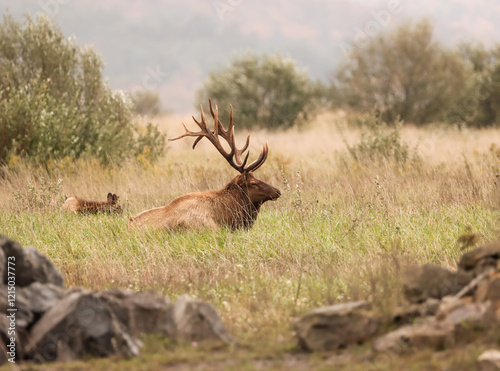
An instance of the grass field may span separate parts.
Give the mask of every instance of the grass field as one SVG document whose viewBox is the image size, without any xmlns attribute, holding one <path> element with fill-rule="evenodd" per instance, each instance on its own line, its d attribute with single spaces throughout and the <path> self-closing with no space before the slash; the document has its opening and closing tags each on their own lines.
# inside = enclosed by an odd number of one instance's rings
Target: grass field
<svg viewBox="0 0 500 371">
<path fill-rule="evenodd" d="M 226 349 L 211 349 L 189 345 L 174 345 L 163 339 L 148 337 L 140 357 L 133 359 L 92 360 L 65 365 L 51 365 L 51 369 L 93 369 L 100 370 L 145 369 L 330 369 L 333 365 L 344 370 L 445 369 L 472 369 L 479 353 L 500 339 L 487 337 L 458 351 L 424 352 L 399 358 L 371 358 L 369 346 L 363 346 L 336 354 L 307 354 L 298 352 L 292 330 L 293 319 L 315 307 L 359 299 L 370 299 L 386 314 L 394 304 L 403 302 L 399 280 L 407 264 L 432 262 L 454 269 L 461 252 L 456 240 L 463 234 L 476 234 L 478 239 L 488 241 L 500 239 L 500 129 L 468 130 L 405 127 L 400 131 L 403 142 L 408 143 L 413 158 L 405 162 L 364 160 L 355 162 L 346 150 L 346 143 L 357 144 L 360 131 L 346 125 L 342 116 L 324 113 L 306 127 L 285 132 L 252 132 L 251 158 L 257 156 L 263 143 L 269 141 L 270 154 L 267 162 L 254 175 L 282 190 L 282 198 L 265 204 L 254 227 L 248 231 L 236 231 L 175 233 L 127 230 L 127 218 L 143 210 L 166 204 L 175 197 L 187 192 L 220 188 L 236 174 L 209 143 L 203 143 L 192 152 L 190 139 L 169 143 L 166 156 L 155 164 L 139 161 L 104 168 L 91 161 L 63 161 L 51 164 L 49 173 L 19 161 L 12 161 L 0 181 L 0 232 L 25 245 L 32 245 L 48 256 L 63 273 L 67 286 L 82 286 L 92 289 L 112 288 L 154 289 L 171 298 L 187 293 L 215 305 L 231 333 L 238 337 L 240 345 Z M 83 198 L 104 200 L 108 192 L 117 193 L 124 208 L 122 217 L 65 215 L 58 211 L 65 195 L 74 194 Z M 181 121 L 192 127 L 190 117 L 166 117 L 158 123 L 172 137 L 182 133 Z M 238 133 L 240 144 L 246 132 Z"/>
</svg>

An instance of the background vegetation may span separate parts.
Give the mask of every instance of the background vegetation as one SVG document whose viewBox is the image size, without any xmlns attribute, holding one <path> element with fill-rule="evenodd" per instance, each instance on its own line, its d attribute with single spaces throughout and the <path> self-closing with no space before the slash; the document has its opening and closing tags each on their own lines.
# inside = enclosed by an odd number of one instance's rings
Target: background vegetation
<svg viewBox="0 0 500 371">
<path fill-rule="evenodd" d="M 198 104 L 207 104 L 208 99 L 215 101 L 219 106 L 221 111 L 226 113 L 227 118 L 230 104 L 235 107 L 234 116 L 240 127 L 259 127 L 271 129 L 283 129 L 302 124 L 309 119 L 321 94 L 321 85 L 317 82 L 312 82 L 307 72 L 298 68 L 293 60 L 279 55 L 263 55 L 250 54 L 234 58 L 230 65 L 211 73 L 198 93 Z"/>
<path fill-rule="evenodd" d="M 500 64 L 498 47 L 488 50 L 480 45 L 465 44 L 456 49 L 448 49 L 435 39 L 432 25 L 426 20 L 420 20 L 377 35 L 358 48 L 353 48 L 349 56 L 335 72 L 330 87 L 332 102 L 335 106 L 345 108 L 364 113 L 379 112 L 385 120 L 392 122 L 399 118 L 405 122 L 421 125 L 437 121 L 479 127 L 498 125 L 498 106 L 500 95 Z"/>
<path fill-rule="evenodd" d="M 332 77 L 328 85 L 313 81 L 296 67 L 293 61 L 277 55 L 250 55 L 234 58 L 230 65 L 212 72 L 199 91 L 199 103 L 205 103 L 209 96 L 225 108 L 230 103 L 237 107 L 236 116 L 241 125 L 246 127 L 287 128 L 304 122 L 320 107 L 327 103 L 332 107 L 364 114 L 377 114 L 391 125 L 398 121 L 420 125 L 438 122 L 462 126 L 482 127 L 497 126 L 500 122 L 499 110 L 500 102 L 500 72 L 499 47 L 488 49 L 479 44 L 462 44 L 455 48 L 448 48 L 435 39 L 433 26 L 428 20 L 422 19 L 381 33 L 352 48 L 344 60 L 333 70 Z"/>
<path fill-rule="evenodd" d="M 372 112 L 378 109 L 386 120 L 393 121 L 398 117 L 404 121 L 419 124 L 442 120 L 445 114 L 460 100 L 467 85 L 469 70 L 458 54 L 445 48 L 434 39 L 432 26 L 426 20 L 416 24 L 411 23 L 389 32 L 383 33 L 371 39 L 362 48 L 353 48 L 351 54 L 335 73 L 334 83 L 341 100 L 345 106 L 361 112 Z"/>
<path fill-rule="evenodd" d="M 268 369 L 333 367 L 348 370 L 384 370 L 405 369 L 409 363 L 417 369 L 473 369 L 478 354 L 487 347 L 498 347 L 498 338 L 483 337 L 480 342 L 445 352 L 436 357 L 425 351 L 397 358 L 370 359 L 370 348 L 364 346 L 339 354 L 303 354 L 295 352 L 296 344 L 291 328 L 294 318 L 316 307 L 360 299 L 372 300 L 388 314 L 393 306 L 403 302 L 400 281 L 406 266 L 413 263 L 433 263 L 454 269 L 462 251 L 456 240 L 465 233 L 475 233 L 482 242 L 499 239 L 500 205 L 500 147 L 494 144 L 497 129 L 469 130 L 401 127 L 397 133 L 389 126 L 374 132 L 355 128 L 341 117 L 328 114 L 320 116 L 305 129 L 292 129 L 285 132 L 252 131 L 252 146 L 259 148 L 261 139 L 269 140 L 270 154 L 266 163 L 255 175 L 281 189 L 282 197 L 275 202 L 267 202 L 251 231 L 186 233 L 128 230 L 127 218 L 145 209 L 166 204 L 175 197 L 187 192 L 220 188 L 236 174 L 210 144 L 202 141 L 194 152 L 189 140 L 173 142 L 167 157 L 146 168 L 133 160 L 120 166 L 103 166 L 85 161 L 48 171 L 25 162 L 7 170 L 0 182 L 0 230 L 25 245 L 32 245 L 50 257 L 63 272 L 67 285 L 98 289 L 116 287 L 134 289 L 156 289 L 171 298 L 187 293 L 212 303 L 221 314 L 230 331 L 237 336 L 242 345 L 231 349 L 208 349 L 195 345 L 175 345 L 156 338 L 148 338 L 142 356 L 136 360 L 93 360 L 86 366 L 98 369 L 134 368 L 141 364 L 157 369 L 174 364 L 188 368 L 220 369 L 255 368 L 262 364 Z M 102 200 L 109 191 L 117 193 L 125 210 L 121 217 L 64 215 L 57 211 L 65 194 L 75 194 Z M 399 148 L 414 153 L 419 159 L 401 161 Z M 161 123 L 169 131 L 179 127 L 178 119 Z M 384 138 L 391 138 L 386 146 L 360 144 L 384 142 Z M 246 133 L 238 131 L 237 142 L 243 143 Z"/>
<path fill-rule="evenodd" d="M 163 153 L 165 137 L 151 124 L 145 131 L 133 123 L 130 99 L 121 92 L 112 91 L 103 80 L 101 71 L 103 64 L 99 56 L 89 47 L 78 46 L 72 39 L 65 38 L 61 31 L 47 17 L 41 16 L 35 21 L 28 17 L 22 26 L 7 14 L 0 25 L 0 137 L 0 165 L 20 156 L 42 163 L 86 157 L 98 158 L 102 163 L 115 162 L 147 152 L 153 159 Z"/>
<path fill-rule="evenodd" d="M 6 16 L 0 28 L 0 232 L 26 245 L 34 245 L 62 270 L 68 287 L 154 289 L 172 298 L 185 292 L 212 303 L 242 346 L 229 349 L 204 349 L 197 344 L 173 345 L 162 339 L 148 338 L 143 355 L 137 360 L 92 360 L 84 365 L 100 369 L 184 367 L 204 366 L 208 369 L 320 367 L 353 370 L 405 369 L 410 363 L 417 369 L 472 369 L 479 351 L 500 344 L 497 335 L 435 357 L 426 352 L 377 360 L 370 358 L 370 350 L 362 346 L 340 354 L 298 355 L 290 325 L 295 317 L 315 307 L 359 299 L 371 300 L 386 312 L 401 301 L 400 280 L 407 264 L 432 262 L 452 268 L 461 253 L 457 241 L 463 233 L 472 233 L 485 242 L 499 238 L 500 181 L 500 146 L 498 142 L 498 51 L 471 44 L 449 51 L 433 38 L 432 26 L 426 22 L 411 24 L 370 39 L 364 47 L 354 50 L 345 64 L 335 71 L 330 86 L 323 88 L 290 60 L 277 55 L 245 55 L 211 74 L 198 96 L 203 104 L 211 96 L 225 113 L 230 103 L 235 107 L 239 143 L 244 139 L 244 125 L 261 127 L 252 129 L 252 152 L 266 139 L 271 147 L 268 161 L 255 175 L 283 190 L 279 201 L 266 203 L 256 225 L 249 231 L 230 231 L 174 233 L 128 230 L 127 217 L 149 208 L 163 205 L 185 192 L 220 188 L 236 174 L 204 140 L 192 153 L 189 140 L 174 142 L 168 157 L 164 157 L 164 131 L 181 131 L 180 122 L 189 124 L 190 118 L 161 119 L 159 126 L 134 124 L 130 97 L 110 90 L 101 77 L 102 62 L 91 48 L 77 46 L 44 17 L 21 25 Z M 58 209 L 67 195 L 72 194 L 91 199 L 103 199 L 108 192 L 118 193 L 125 212 L 121 217 L 62 215 Z M 134 97 L 136 112 L 155 112 L 157 104 L 154 91 Z M 325 113 L 313 117 L 318 101 L 349 112 Z M 450 124 L 422 126 L 429 122 Z"/>
</svg>

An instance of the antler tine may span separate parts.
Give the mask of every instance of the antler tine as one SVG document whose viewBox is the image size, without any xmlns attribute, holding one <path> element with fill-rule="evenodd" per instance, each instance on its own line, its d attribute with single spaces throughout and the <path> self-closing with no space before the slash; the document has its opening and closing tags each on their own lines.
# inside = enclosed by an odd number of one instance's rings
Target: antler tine
<svg viewBox="0 0 500 371">
<path fill-rule="evenodd" d="M 209 105 L 211 113 L 214 119 L 214 128 L 213 133 L 215 136 L 216 137 L 218 136 L 219 128 L 221 125 L 219 120 L 218 119 L 218 107 L 219 106 L 215 105 L 215 114 L 212 107 L 212 103 L 210 99 L 209 100 Z"/>
<path fill-rule="evenodd" d="M 247 152 L 247 153 L 244 160 L 243 161 L 242 166 L 244 169 L 247 162 L 249 155 L 250 152 Z"/>
<path fill-rule="evenodd" d="M 226 133 L 222 124 L 218 118 L 218 114 L 217 116 L 217 120 L 215 120 L 215 113 L 212 107 L 211 100 L 209 100 L 210 109 L 211 111 L 212 117 L 214 117 L 215 124 L 214 131 L 211 132 L 215 132 L 216 127 L 219 135 L 220 134 L 230 145 L 231 141 L 230 143 L 229 129 Z M 230 119 L 232 122 L 232 112 L 231 115 Z M 230 123 L 230 128 L 231 126 L 231 121 Z M 216 107 L 217 109 L 217 104 Z"/>
<path fill-rule="evenodd" d="M 237 162 L 241 164 L 242 163 L 241 156 L 247 149 L 249 145 L 250 135 L 247 138 L 246 142 L 242 149 L 239 149 L 239 151 L 236 147 L 235 150 L 234 156 Z M 234 143 L 234 130 L 232 135 L 233 141 Z M 246 164 L 246 160 L 243 164 L 242 167 L 246 166 L 244 164 L 245 162 Z M 247 154 L 247 158 L 249 153 L 249 151 Z"/>
<path fill-rule="evenodd" d="M 203 110 L 202 105 L 200 105 L 201 115 L 201 122 L 198 122 L 194 116 L 192 116 L 193 119 L 200 128 L 202 130 L 199 132 L 195 132 L 188 130 L 185 124 L 183 122 L 182 124 L 185 130 L 185 133 L 178 137 L 169 139 L 169 141 L 173 141 L 189 136 L 198 136 L 198 137 L 193 146 L 193 150 L 196 145 L 205 135 L 208 130 L 206 124 Z"/>
<path fill-rule="evenodd" d="M 233 107 L 230 105 L 230 114 L 228 130 L 226 131 L 223 126 L 218 117 L 218 106 L 213 107 L 211 100 L 209 100 L 210 111 L 214 121 L 214 130 L 210 130 L 207 126 L 205 117 L 202 105 L 200 105 L 201 119 L 200 123 L 193 115 L 193 119 L 197 124 L 201 130 L 197 132 L 190 131 L 183 123 L 185 133 L 175 138 L 168 140 L 173 141 L 189 136 L 197 137 L 192 147 L 194 149 L 201 139 L 206 137 L 216 148 L 232 167 L 242 173 L 247 173 L 256 170 L 264 163 L 267 158 L 268 152 L 268 147 L 267 142 L 264 146 L 259 158 L 247 166 L 249 152 L 246 153 L 244 160 L 240 157 L 249 148 L 250 134 L 247 138 L 244 146 L 240 149 L 236 148 L 233 121 Z M 219 139 L 219 135 L 226 140 L 230 147 L 230 152 L 228 153 L 221 144 Z"/>
<path fill-rule="evenodd" d="M 230 107 L 230 116 L 228 130 L 229 140 L 231 144 L 231 146 L 235 147 L 234 129 L 233 120 L 233 108 L 231 104 Z"/>
<path fill-rule="evenodd" d="M 268 154 L 268 143 L 266 142 L 263 147 L 263 150 L 258 158 L 253 162 L 244 168 L 245 173 L 246 172 L 251 172 L 257 170 L 266 161 Z"/>
<path fill-rule="evenodd" d="M 185 130 L 185 133 L 175 138 L 171 138 L 167 139 L 170 141 L 174 141 L 183 138 L 187 136 L 192 136 L 192 134 L 198 134 L 193 132 L 192 132 L 188 130 L 184 123 L 182 123 L 183 126 Z M 193 118 L 194 120 L 194 117 Z"/>
</svg>

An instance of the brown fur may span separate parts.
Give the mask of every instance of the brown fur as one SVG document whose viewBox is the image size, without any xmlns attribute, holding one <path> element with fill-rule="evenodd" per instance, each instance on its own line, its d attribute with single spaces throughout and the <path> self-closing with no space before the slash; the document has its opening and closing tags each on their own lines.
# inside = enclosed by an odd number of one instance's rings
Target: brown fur
<svg viewBox="0 0 500 371">
<path fill-rule="evenodd" d="M 105 213 L 110 214 L 112 213 L 121 214 L 122 212 L 121 206 L 117 204 L 118 198 L 117 194 L 108 193 L 107 197 L 107 201 L 90 201 L 79 198 L 75 196 L 71 196 L 65 201 L 61 207 L 61 210 L 70 213 L 90 214 Z"/>
<path fill-rule="evenodd" d="M 267 201 L 279 198 L 281 194 L 278 189 L 255 178 L 251 172 L 238 175 L 221 190 L 216 190 L 186 194 L 175 199 L 168 205 L 148 210 L 130 218 L 129 227 L 133 227 L 146 225 L 156 228 L 164 228 L 168 230 L 203 229 L 217 229 L 222 226 L 226 226 L 233 230 L 240 228 L 250 228 L 256 219 L 262 204 Z"/>
</svg>

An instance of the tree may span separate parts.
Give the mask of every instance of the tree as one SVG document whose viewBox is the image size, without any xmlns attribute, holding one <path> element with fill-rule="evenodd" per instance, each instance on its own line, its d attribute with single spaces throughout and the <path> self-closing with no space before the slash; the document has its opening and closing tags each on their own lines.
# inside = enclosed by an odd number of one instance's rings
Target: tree
<svg viewBox="0 0 500 371">
<path fill-rule="evenodd" d="M 468 43 L 460 46 L 460 51 L 461 55 L 471 72 L 468 81 L 468 85 L 461 99 L 450 110 L 447 115 L 447 121 L 475 127 L 483 127 L 495 125 L 500 125 L 500 46 L 492 49 L 485 49 L 481 44 L 472 44 Z"/>
<path fill-rule="evenodd" d="M 363 47 L 353 48 L 348 58 L 335 73 L 332 83 L 337 93 L 342 99 L 345 106 L 361 112 L 379 111 L 385 121 L 394 122 L 398 117 L 407 122 L 421 124 L 444 119 L 445 115 L 462 97 L 462 93 L 467 86 L 469 70 L 463 60 L 457 52 L 450 51 L 434 40 L 432 24 L 424 20 L 419 22 L 401 26 L 389 33 L 382 33 L 368 41 Z"/>
<path fill-rule="evenodd" d="M 207 101 L 211 99 L 218 104 L 220 110 L 227 113 L 230 104 L 234 106 L 234 116 L 241 127 L 262 127 L 271 129 L 286 128 L 304 122 L 312 114 L 316 100 L 320 94 L 320 84 L 311 81 L 307 72 L 298 68 L 293 60 L 279 55 L 265 55 L 247 54 L 233 59 L 230 65 L 211 73 L 198 93 L 198 103 L 206 105 Z"/>
<path fill-rule="evenodd" d="M 157 116 L 161 110 L 161 105 L 160 100 L 159 93 L 155 91 L 145 90 L 140 90 L 132 94 L 131 98 L 133 102 L 133 109 L 136 114 L 143 115 Z"/>
<path fill-rule="evenodd" d="M 86 156 L 96 157 L 105 163 L 111 160 L 117 161 L 144 151 L 145 143 L 154 147 L 152 153 L 159 154 L 163 151 L 165 136 L 152 127 L 141 134 L 132 120 L 130 99 L 121 92 L 112 91 L 102 79 L 102 61 L 92 48 L 79 46 L 71 39 L 65 38 L 61 31 L 46 16 L 41 16 L 35 21 L 28 16 L 23 26 L 7 14 L 0 25 L 0 133 L 0 163 L 5 163 L 11 155 L 23 156 L 40 162 L 66 157 L 75 158 Z"/>
</svg>

